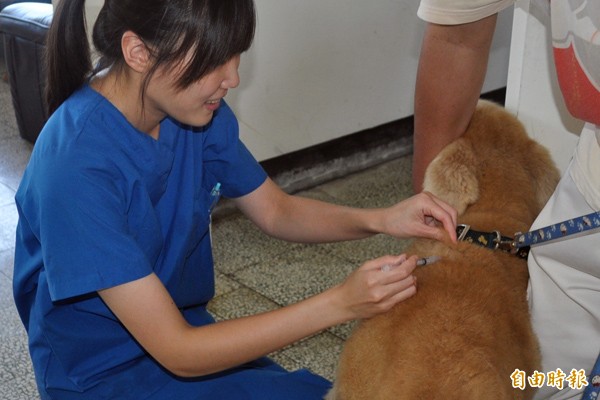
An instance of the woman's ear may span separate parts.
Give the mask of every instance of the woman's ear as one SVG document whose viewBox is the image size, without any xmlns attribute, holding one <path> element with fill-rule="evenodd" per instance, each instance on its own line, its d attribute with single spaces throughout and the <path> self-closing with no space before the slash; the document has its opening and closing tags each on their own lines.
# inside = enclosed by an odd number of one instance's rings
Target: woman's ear
<svg viewBox="0 0 600 400">
<path fill-rule="evenodd" d="M 137 72 L 142 73 L 146 72 L 150 65 L 149 61 L 150 57 L 149 51 L 145 44 L 138 35 L 131 31 L 126 31 L 123 35 L 121 41 L 121 46 L 125 62 L 131 68 Z"/>
</svg>

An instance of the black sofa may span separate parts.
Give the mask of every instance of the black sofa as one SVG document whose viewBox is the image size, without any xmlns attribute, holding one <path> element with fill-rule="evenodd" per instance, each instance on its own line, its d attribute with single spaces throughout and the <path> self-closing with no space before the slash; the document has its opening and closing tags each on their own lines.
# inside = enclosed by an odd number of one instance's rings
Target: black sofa
<svg viewBox="0 0 600 400">
<path fill-rule="evenodd" d="M 29 141 L 34 143 L 48 117 L 43 94 L 43 89 L 45 81 L 43 58 L 47 33 L 53 14 L 52 4 L 40 2 L 18 2 L 4 7 L 0 12 L 0 34 L 4 47 L 4 53 L 13 104 L 20 136 Z"/>
</svg>

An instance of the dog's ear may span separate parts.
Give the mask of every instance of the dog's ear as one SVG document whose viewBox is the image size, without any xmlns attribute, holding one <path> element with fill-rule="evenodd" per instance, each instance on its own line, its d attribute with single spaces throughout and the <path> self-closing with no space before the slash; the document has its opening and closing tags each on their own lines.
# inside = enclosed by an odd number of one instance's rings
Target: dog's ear
<svg viewBox="0 0 600 400">
<path fill-rule="evenodd" d="M 428 191 L 451 205 L 458 211 L 459 215 L 463 213 L 469 204 L 473 204 L 479 197 L 478 171 L 477 162 L 472 146 L 466 139 L 459 138 L 441 151 L 437 157 L 431 162 L 426 171 L 424 182 L 424 190 Z"/>
</svg>

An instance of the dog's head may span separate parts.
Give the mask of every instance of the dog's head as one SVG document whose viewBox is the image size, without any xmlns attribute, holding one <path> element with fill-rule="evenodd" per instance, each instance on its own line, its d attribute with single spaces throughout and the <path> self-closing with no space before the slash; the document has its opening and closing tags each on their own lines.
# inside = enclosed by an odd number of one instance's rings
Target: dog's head
<svg viewBox="0 0 600 400">
<path fill-rule="evenodd" d="M 480 100 L 467 130 L 465 134 L 445 148 L 427 168 L 424 184 L 424 188 L 454 206 L 461 216 L 461 222 L 474 224 L 479 229 L 500 230 L 512 233 L 528 229 L 553 191 L 559 179 L 559 173 L 547 150 L 528 136 L 523 125 L 510 113 L 500 106 L 488 101 Z"/>
</svg>

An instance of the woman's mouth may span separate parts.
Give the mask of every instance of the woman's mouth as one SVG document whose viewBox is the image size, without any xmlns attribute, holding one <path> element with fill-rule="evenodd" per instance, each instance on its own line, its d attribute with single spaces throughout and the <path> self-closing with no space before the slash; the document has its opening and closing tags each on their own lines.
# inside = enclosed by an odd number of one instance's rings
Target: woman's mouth
<svg viewBox="0 0 600 400">
<path fill-rule="evenodd" d="M 220 105 L 220 100 L 222 99 L 216 99 L 212 100 L 209 100 L 205 102 L 206 107 L 211 111 L 214 111 L 218 109 Z"/>
</svg>

